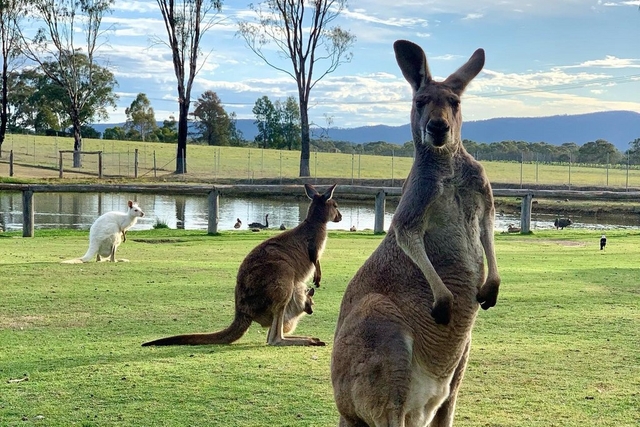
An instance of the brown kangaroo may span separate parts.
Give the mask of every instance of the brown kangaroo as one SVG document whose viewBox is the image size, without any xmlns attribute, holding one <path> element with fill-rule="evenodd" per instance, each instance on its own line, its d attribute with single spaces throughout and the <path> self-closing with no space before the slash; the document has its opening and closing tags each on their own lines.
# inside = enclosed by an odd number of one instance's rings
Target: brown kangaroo
<svg viewBox="0 0 640 427">
<path fill-rule="evenodd" d="M 267 341 L 268 345 L 302 345 L 323 346 L 326 344 L 317 338 L 302 336 L 283 336 L 294 331 L 298 321 L 304 313 L 312 314 L 314 288 L 307 290 L 306 282 L 314 272 L 314 283 L 317 288 L 321 282 L 320 258 L 324 249 L 327 237 L 327 221 L 339 222 L 342 218 L 336 203 L 332 198 L 336 185 L 331 186 L 324 194 L 319 194 L 312 185 L 305 184 L 305 192 L 311 200 L 306 219 L 296 227 L 268 239 L 258 245 L 245 258 L 239 268 L 235 293 L 235 316 L 231 325 L 222 331 L 205 334 L 191 334 L 174 336 L 145 343 L 142 346 L 161 345 L 192 345 L 229 344 L 241 338 L 254 320 L 264 327 L 269 327 Z"/>
<path fill-rule="evenodd" d="M 396 58 L 403 75 L 413 88 L 411 123 L 416 158 L 403 189 L 403 194 L 386 237 L 349 283 L 341 303 L 332 355 L 331 374 L 336 404 L 340 414 L 340 426 L 401 427 L 452 427 L 457 394 L 468 359 L 472 329 L 479 306 L 486 310 L 496 304 L 500 281 L 493 243 L 494 206 L 491 187 L 481 165 L 466 152 L 461 141 L 461 124 L 460 97 L 468 83 L 480 72 L 484 64 L 484 50 L 478 49 L 464 65 L 442 82 L 433 81 L 423 50 L 417 44 L 401 40 L 394 43 Z M 485 278 L 484 256 L 489 270 Z"/>
</svg>

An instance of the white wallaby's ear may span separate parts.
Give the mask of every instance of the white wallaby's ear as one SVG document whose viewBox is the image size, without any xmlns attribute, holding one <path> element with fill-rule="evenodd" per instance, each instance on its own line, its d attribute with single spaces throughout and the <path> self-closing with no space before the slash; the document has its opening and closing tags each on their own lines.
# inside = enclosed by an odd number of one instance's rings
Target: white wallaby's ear
<svg viewBox="0 0 640 427">
<path fill-rule="evenodd" d="M 308 288 L 306 292 L 307 295 L 311 297 L 314 296 L 315 292 L 315 288 Z"/>
<path fill-rule="evenodd" d="M 323 195 L 324 200 L 326 201 L 330 200 L 333 196 L 333 193 L 337 185 L 338 184 L 335 184 L 329 188 Z"/>
<path fill-rule="evenodd" d="M 130 199 L 128 202 L 128 207 L 131 208 L 132 208 L 133 204 L 133 203 Z"/>
<path fill-rule="evenodd" d="M 394 44 L 394 48 L 396 59 L 404 77 L 410 84 L 415 92 L 423 85 L 430 82 L 432 78 L 427 62 L 425 53 L 421 47 L 414 43 L 406 40 L 397 40 Z"/>
<path fill-rule="evenodd" d="M 485 62 L 485 53 L 483 49 L 477 49 L 467 62 L 445 80 L 444 83 L 458 94 L 462 94 L 470 81 L 473 80 L 482 69 Z"/>
<path fill-rule="evenodd" d="M 309 199 L 313 199 L 315 195 L 317 195 L 319 194 L 315 188 L 310 184 L 304 184 L 306 194 Z"/>
</svg>

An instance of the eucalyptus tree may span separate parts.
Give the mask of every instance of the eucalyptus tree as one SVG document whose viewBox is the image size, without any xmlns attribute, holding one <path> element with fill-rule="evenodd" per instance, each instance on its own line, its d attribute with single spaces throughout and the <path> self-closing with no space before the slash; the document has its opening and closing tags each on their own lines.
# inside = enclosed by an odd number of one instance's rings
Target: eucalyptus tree
<svg viewBox="0 0 640 427">
<path fill-rule="evenodd" d="M 262 98 L 257 99 L 252 110 L 254 114 L 255 118 L 254 124 L 256 125 L 258 131 L 254 141 L 263 148 L 275 148 L 276 140 L 280 135 L 279 127 L 280 123 L 279 115 L 275 105 L 267 96 L 260 97 Z"/>
<path fill-rule="evenodd" d="M 33 37 L 29 37 L 30 28 L 20 28 L 21 50 L 26 57 L 38 65 L 51 81 L 60 88 L 65 99 L 63 101 L 73 129 L 74 145 L 74 167 L 81 167 L 82 134 L 81 127 L 97 114 L 103 116 L 107 106 L 115 107 L 116 95 L 112 92 L 116 82 L 112 74 L 97 63 L 96 54 L 104 38 L 104 33 L 101 27 L 103 17 L 110 12 L 114 0 L 29 0 L 29 16 L 31 21 L 40 26 Z"/>
<path fill-rule="evenodd" d="M 139 93 L 128 108 L 125 109 L 125 113 L 127 117 L 126 127 L 136 130 L 141 140 L 146 142 L 152 135 L 151 139 L 155 139 L 155 132 L 157 128 L 155 113 L 146 94 L 142 93 Z"/>
<path fill-rule="evenodd" d="M 0 158 L 2 155 L 2 146 L 6 134 L 9 117 L 9 108 L 8 89 L 10 82 L 10 77 L 19 56 L 19 40 L 18 31 L 20 23 L 24 14 L 24 4 L 23 0 L 0 0 L 0 47 L 2 58 L 1 72 L 0 107 Z"/>
<path fill-rule="evenodd" d="M 239 22 L 239 33 L 244 39 L 248 47 L 269 66 L 290 76 L 296 81 L 299 101 L 301 138 L 300 176 L 310 176 L 310 134 L 308 110 L 311 89 L 324 77 L 336 70 L 338 66 L 351 60 L 352 56 L 350 50 L 355 40 L 355 36 L 337 25 L 330 26 L 346 7 L 346 0 L 268 0 L 250 6 L 255 14 L 255 20 Z M 281 64 L 280 59 L 289 60 L 291 69 Z M 271 49 L 270 44 L 274 45 L 276 49 Z"/>
<path fill-rule="evenodd" d="M 198 99 L 195 104 L 193 115 L 196 120 L 195 124 L 201 135 L 201 139 L 209 145 L 223 145 L 225 146 L 230 144 L 230 119 L 228 114 L 223 107 L 220 99 L 215 91 L 207 90 Z"/>
<path fill-rule="evenodd" d="M 595 141 L 590 141 L 582 145 L 578 150 L 578 157 L 577 161 L 580 163 L 597 164 L 616 164 L 621 160 L 623 156 L 613 144 L 603 139 L 598 139 Z"/>
<path fill-rule="evenodd" d="M 289 150 L 299 149 L 301 145 L 300 109 L 295 97 L 289 96 L 284 102 L 276 101 L 275 107 L 278 112 L 280 124 L 281 142 L 277 148 L 285 148 Z"/>
<path fill-rule="evenodd" d="M 162 14 L 167 33 L 168 39 L 161 42 L 171 49 L 174 69 L 177 80 L 178 104 L 178 136 L 176 162 L 176 174 L 187 173 L 187 155 L 186 150 L 188 134 L 188 118 L 190 106 L 192 85 L 199 68 L 199 60 L 201 53 L 201 44 L 203 36 L 218 22 L 217 14 L 222 8 L 222 0 L 156 0 Z"/>
</svg>

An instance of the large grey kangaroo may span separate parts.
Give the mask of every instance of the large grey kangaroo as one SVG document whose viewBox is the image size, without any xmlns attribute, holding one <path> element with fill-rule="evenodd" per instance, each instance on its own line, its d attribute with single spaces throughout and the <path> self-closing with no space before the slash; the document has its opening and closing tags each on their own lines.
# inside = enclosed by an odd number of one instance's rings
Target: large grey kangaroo
<svg viewBox="0 0 640 427">
<path fill-rule="evenodd" d="M 494 208 L 492 190 L 481 165 L 466 152 L 462 144 L 460 98 L 466 86 L 483 68 L 485 58 L 483 49 L 478 49 L 464 65 L 442 82 L 433 81 L 423 49 L 411 42 L 400 40 L 393 44 L 398 65 L 413 90 L 411 125 L 416 158 L 403 189 L 403 193 L 388 233 L 379 246 L 349 282 L 343 298 L 338 319 L 331 364 L 331 374 L 336 404 L 340 414 L 339 426 L 364 427 L 451 427 L 453 423 L 456 399 L 468 358 L 473 324 L 479 307 L 486 309 L 495 306 L 500 282 L 493 243 Z M 485 278 L 485 256 L 488 270 Z"/>
<path fill-rule="evenodd" d="M 269 327 L 267 342 L 270 346 L 299 345 L 322 346 L 326 344 L 317 338 L 302 336 L 283 336 L 294 331 L 299 319 L 304 313 L 311 314 L 313 301 L 314 288 L 307 290 L 306 281 L 313 275 L 313 281 L 316 287 L 320 286 L 321 276 L 320 259 L 327 241 L 327 222 L 339 222 L 342 218 L 336 202 L 332 198 L 336 185 L 331 186 L 324 194 L 319 194 L 311 184 L 305 184 L 306 194 L 311 200 L 306 219 L 294 228 L 272 237 L 259 244 L 245 257 L 238 271 L 235 292 L 235 316 L 230 326 L 218 332 L 211 333 L 178 335 L 145 343 L 142 346 L 228 344 L 240 339 L 254 321 L 265 327 Z"/>
</svg>

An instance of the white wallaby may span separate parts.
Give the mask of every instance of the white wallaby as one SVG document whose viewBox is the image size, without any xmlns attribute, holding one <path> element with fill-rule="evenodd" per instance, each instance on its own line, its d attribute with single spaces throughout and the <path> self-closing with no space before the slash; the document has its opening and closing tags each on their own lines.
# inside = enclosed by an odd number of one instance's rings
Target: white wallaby
<svg viewBox="0 0 640 427">
<path fill-rule="evenodd" d="M 124 241 L 126 241 L 126 231 L 136 224 L 138 218 L 144 216 L 144 212 L 138 207 L 137 203 L 128 200 L 128 210 L 126 213 L 115 211 L 105 213 L 96 219 L 90 228 L 89 241 L 89 247 L 86 253 L 82 258 L 66 261 L 64 263 L 73 263 L 88 262 L 95 256 L 97 261 L 101 261 L 108 256 L 110 262 L 123 261 L 128 261 L 123 259 L 117 260 L 115 256 L 118 246 Z"/>
</svg>

